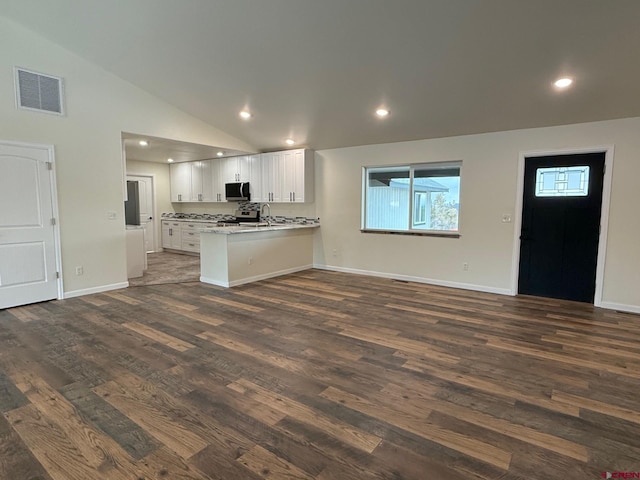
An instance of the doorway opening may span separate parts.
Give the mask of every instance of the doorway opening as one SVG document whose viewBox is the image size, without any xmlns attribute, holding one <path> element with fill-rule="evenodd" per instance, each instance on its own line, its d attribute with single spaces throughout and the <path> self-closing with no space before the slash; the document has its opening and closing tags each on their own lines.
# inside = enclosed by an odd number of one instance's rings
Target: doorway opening
<svg viewBox="0 0 640 480">
<path fill-rule="evenodd" d="M 563 299 L 597 304 L 601 303 L 611 175 L 612 148 L 601 148 L 581 151 L 538 153 L 522 155 L 520 165 L 519 203 L 517 212 L 515 252 L 513 293 Z"/>
<path fill-rule="evenodd" d="M 144 231 L 145 251 L 149 254 L 158 251 L 157 242 L 157 231 L 158 233 L 155 194 L 155 183 L 153 175 L 127 175 L 127 184 L 130 185 L 129 182 L 135 182 L 137 188 L 130 189 L 133 192 L 128 194 L 128 201 L 132 201 L 136 203 L 136 208 L 132 210 L 137 218 L 131 219 L 137 222 L 131 224 L 141 226 Z M 130 220 L 127 220 L 128 225 Z"/>
</svg>

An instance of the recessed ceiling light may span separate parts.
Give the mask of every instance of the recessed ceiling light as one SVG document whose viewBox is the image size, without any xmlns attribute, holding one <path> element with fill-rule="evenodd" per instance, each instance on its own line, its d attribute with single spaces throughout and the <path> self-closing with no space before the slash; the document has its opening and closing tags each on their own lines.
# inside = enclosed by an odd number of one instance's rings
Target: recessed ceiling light
<svg viewBox="0 0 640 480">
<path fill-rule="evenodd" d="M 145 140 L 141 140 L 138 142 L 140 146 L 148 146 L 149 144 L 149 142 Z"/>
<path fill-rule="evenodd" d="M 558 79 L 554 83 L 554 85 L 559 88 L 566 88 L 570 86 L 573 82 L 574 81 L 570 78 L 566 77 Z"/>
<path fill-rule="evenodd" d="M 295 143 L 296 142 L 292 139 L 288 139 L 284 142 L 288 145 L 294 145 Z"/>
<path fill-rule="evenodd" d="M 171 163 L 175 161 L 171 158 L 168 158 L 167 161 L 169 163 Z"/>
<path fill-rule="evenodd" d="M 384 108 L 380 108 L 375 111 L 376 115 L 380 117 L 384 117 L 388 116 L 390 112 L 386 109 Z"/>
<path fill-rule="evenodd" d="M 218 157 L 222 157 L 224 154 L 224 152 L 222 151 L 218 151 L 217 154 Z"/>
<path fill-rule="evenodd" d="M 240 117 L 244 119 L 248 119 L 252 116 L 250 112 L 246 110 L 244 110 L 239 113 Z"/>
</svg>

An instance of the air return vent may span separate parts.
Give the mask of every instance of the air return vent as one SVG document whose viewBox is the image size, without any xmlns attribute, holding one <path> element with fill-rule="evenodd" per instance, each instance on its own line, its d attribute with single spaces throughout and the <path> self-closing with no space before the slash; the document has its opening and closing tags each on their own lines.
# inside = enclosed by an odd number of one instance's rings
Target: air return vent
<svg viewBox="0 0 640 480">
<path fill-rule="evenodd" d="M 15 67 L 16 95 L 17 105 L 19 108 L 63 115 L 63 90 L 62 79 L 57 77 L 42 74 Z"/>
</svg>

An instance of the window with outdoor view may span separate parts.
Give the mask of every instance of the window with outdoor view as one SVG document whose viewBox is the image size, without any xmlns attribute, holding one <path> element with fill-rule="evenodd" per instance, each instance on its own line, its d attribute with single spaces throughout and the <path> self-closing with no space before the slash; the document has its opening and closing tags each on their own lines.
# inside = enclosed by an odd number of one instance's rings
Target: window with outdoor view
<svg viewBox="0 0 640 480">
<path fill-rule="evenodd" d="M 377 167 L 367 167 L 363 168 L 364 193 L 362 226 L 364 231 L 382 231 L 443 234 L 459 234 L 460 193 L 460 174 L 462 162 L 443 162 L 424 164 Z"/>
</svg>

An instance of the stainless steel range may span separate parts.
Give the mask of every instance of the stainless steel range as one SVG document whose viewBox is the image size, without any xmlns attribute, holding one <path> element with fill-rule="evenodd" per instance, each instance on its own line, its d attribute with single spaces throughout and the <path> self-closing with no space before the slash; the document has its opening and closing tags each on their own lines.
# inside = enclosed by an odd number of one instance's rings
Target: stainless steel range
<svg viewBox="0 0 640 480">
<path fill-rule="evenodd" d="M 236 219 L 231 219 L 218 222 L 218 226 L 224 226 L 231 225 L 229 226 L 237 225 L 241 223 L 256 223 L 260 222 L 260 211 L 250 211 L 236 210 L 234 213 Z"/>
</svg>

